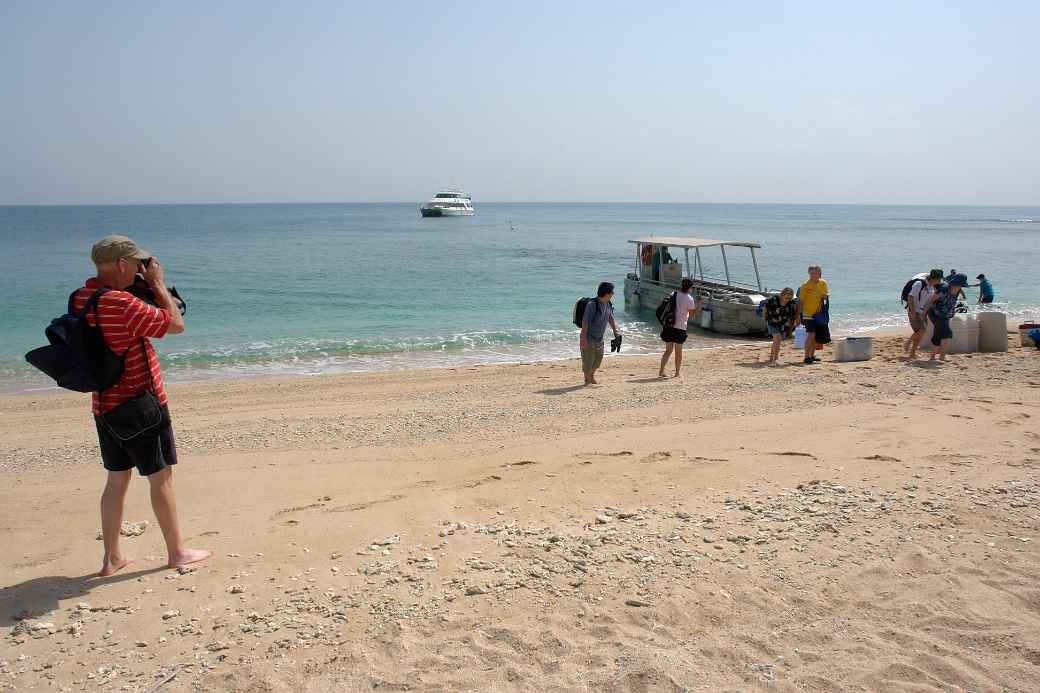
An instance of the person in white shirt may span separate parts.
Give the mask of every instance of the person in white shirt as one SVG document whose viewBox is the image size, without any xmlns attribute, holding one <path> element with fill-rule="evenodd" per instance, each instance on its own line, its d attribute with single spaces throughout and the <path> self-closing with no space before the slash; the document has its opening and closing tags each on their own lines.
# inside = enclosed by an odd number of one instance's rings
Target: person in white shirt
<svg viewBox="0 0 1040 693">
<path fill-rule="evenodd" d="M 674 318 L 671 323 L 666 323 L 663 327 L 661 338 L 665 343 L 665 350 L 662 356 L 658 375 L 662 378 L 666 377 L 664 371 L 669 360 L 674 350 L 675 358 L 675 377 L 679 377 L 682 363 L 683 345 L 687 338 L 687 324 L 690 317 L 699 313 L 706 301 L 703 297 L 695 300 L 690 294 L 693 285 L 690 279 L 682 279 L 680 290 L 673 293 Z"/>
<path fill-rule="evenodd" d="M 916 353 L 927 327 L 927 320 L 925 308 L 931 295 L 935 292 L 935 288 L 944 280 L 942 270 L 934 269 L 927 274 L 922 273 L 914 278 L 907 296 L 907 314 L 913 333 L 904 346 L 904 350 L 908 352 L 908 358 L 912 360 L 916 359 Z"/>
</svg>

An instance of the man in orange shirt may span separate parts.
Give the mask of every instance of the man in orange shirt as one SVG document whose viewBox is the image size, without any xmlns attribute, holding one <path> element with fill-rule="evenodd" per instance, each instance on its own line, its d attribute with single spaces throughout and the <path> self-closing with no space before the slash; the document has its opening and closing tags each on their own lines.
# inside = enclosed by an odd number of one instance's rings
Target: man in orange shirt
<svg viewBox="0 0 1040 693">
<path fill-rule="evenodd" d="M 91 397 L 104 468 L 109 472 L 101 500 L 101 510 L 104 556 L 100 576 L 113 575 L 132 561 L 120 551 L 119 541 L 125 499 L 133 468 L 149 480 L 152 505 L 168 549 L 168 566 L 172 568 L 204 560 L 211 555 L 207 550 L 187 548 L 182 541 L 172 485 L 172 465 L 177 463 L 175 444 L 157 354 L 148 339 L 184 332 L 184 321 L 165 285 L 163 268 L 157 260 L 128 237 L 110 234 L 93 245 L 91 255 L 98 273 L 74 294 L 73 309 L 80 312 L 98 290 L 107 289 L 97 300 L 96 309 L 87 312 L 87 322 L 99 328 L 109 350 L 124 358 L 124 373 L 114 385 Z M 159 404 L 162 420 L 158 426 L 127 441 L 105 416 L 122 405 L 133 406 L 133 401 L 149 390 Z M 139 272 L 147 281 L 155 295 L 157 306 L 152 306 L 122 289 L 131 285 Z"/>
</svg>

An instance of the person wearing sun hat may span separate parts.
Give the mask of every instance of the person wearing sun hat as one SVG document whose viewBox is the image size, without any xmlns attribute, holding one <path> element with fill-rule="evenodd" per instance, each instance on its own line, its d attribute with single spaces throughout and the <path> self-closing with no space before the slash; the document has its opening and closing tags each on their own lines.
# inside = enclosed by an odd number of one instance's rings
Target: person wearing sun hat
<svg viewBox="0 0 1040 693">
<path fill-rule="evenodd" d="M 99 576 L 109 577 L 132 563 L 119 544 L 125 500 L 133 469 L 149 481 L 151 503 L 167 547 L 168 568 L 176 568 L 209 558 L 209 550 L 187 548 L 181 533 L 172 483 L 172 467 L 177 464 L 176 447 L 159 360 L 150 340 L 184 332 L 184 321 L 165 282 L 164 268 L 152 254 L 124 235 L 107 235 L 92 245 L 90 256 L 97 273 L 70 297 L 70 312 L 83 312 L 89 301 L 96 300 L 95 309 L 85 312 L 86 323 L 99 331 L 108 349 L 123 360 L 123 370 L 118 380 L 103 391 L 92 393 L 92 404 L 102 464 L 108 475 L 101 500 L 101 524 L 104 556 Z M 139 274 L 155 295 L 156 305 L 151 305 L 127 291 Z"/>
<path fill-rule="evenodd" d="M 961 273 L 957 273 L 948 277 L 947 281 L 935 288 L 935 292 L 929 297 L 926 303 L 927 314 L 933 324 L 932 347 L 929 361 L 934 361 L 938 355 L 940 361 L 945 361 L 949 343 L 953 336 L 950 321 L 956 313 L 958 297 L 968 282 L 967 276 Z"/>
</svg>

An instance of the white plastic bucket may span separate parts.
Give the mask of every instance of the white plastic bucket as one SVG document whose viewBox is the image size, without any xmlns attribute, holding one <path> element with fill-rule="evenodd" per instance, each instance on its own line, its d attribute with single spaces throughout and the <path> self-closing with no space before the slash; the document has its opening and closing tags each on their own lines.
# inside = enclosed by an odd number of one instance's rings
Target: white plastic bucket
<svg viewBox="0 0 1040 693">
<path fill-rule="evenodd" d="M 949 349 L 949 353 L 970 353 L 977 352 L 979 348 L 979 326 L 975 316 L 968 314 L 957 314 L 949 321 L 953 335 Z"/>
<path fill-rule="evenodd" d="M 701 328 L 708 329 L 711 327 L 711 320 L 712 316 L 710 308 L 706 305 L 701 310 L 700 320 L 700 324 Z"/>
<path fill-rule="evenodd" d="M 869 337 L 849 337 L 837 340 L 835 344 L 835 359 L 840 362 L 857 361 L 863 361 L 870 360 L 873 355 L 873 338 Z"/>
<path fill-rule="evenodd" d="M 805 327 L 802 325 L 798 325 L 794 332 L 794 348 L 804 348 L 806 340 L 807 334 Z"/>
<path fill-rule="evenodd" d="M 1007 317 L 1003 312 L 987 311 L 976 314 L 979 328 L 979 351 L 986 352 L 1003 352 L 1008 350 Z"/>
</svg>

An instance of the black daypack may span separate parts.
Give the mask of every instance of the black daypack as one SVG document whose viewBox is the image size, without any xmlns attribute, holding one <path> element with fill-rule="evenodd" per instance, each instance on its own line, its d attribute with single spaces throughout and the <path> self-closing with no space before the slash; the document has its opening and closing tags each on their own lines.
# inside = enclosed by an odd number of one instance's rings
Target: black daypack
<svg viewBox="0 0 1040 693">
<path fill-rule="evenodd" d="M 657 316 L 657 321 L 662 326 L 667 327 L 675 325 L 675 291 L 672 291 L 671 296 L 660 302 L 660 304 L 654 312 Z"/>
<path fill-rule="evenodd" d="M 588 297 L 582 297 L 575 303 L 573 314 L 572 321 L 575 326 L 581 328 L 583 323 L 584 313 L 588 302 L 596 299 Z"/>
<path fill-rule="evenodd" d="M 915 283 L 919 281 L 927 284 L 926 280 L 916 277 L 909 280 L 904 286 L 901 292 L 901 300 L 904 305 L 908 305 L 908 297 Z"/>
<path fill-rule="evenodd" d="M 668 297 L 662 300 L 655 312 L 657 319 L 662 326 L 669 326 L 674 325 L 676 309 L 676 292 L 673 291 Z"/>
<path fill-rule="evenodd" d="M 75 291 L 70 295 L 67 313 L 53 320 L 45 330 L 45 334 L 50 344 L 33 350 L 25 354 L 26 361 L 52 378 L 60 387 L 79 392 L 103 391 L 116 383 L 123 374 L 124 358 L 111 351 L 105 342 L 100 327 L 92 327 L 87 320 L 88 311 L 94 310 L 95 324 L 99 325 L 97 306 L 99 298 L 109 290 L 101 287 L 90 297 L 81 311 L 74 312 Z"/>
</svg>

